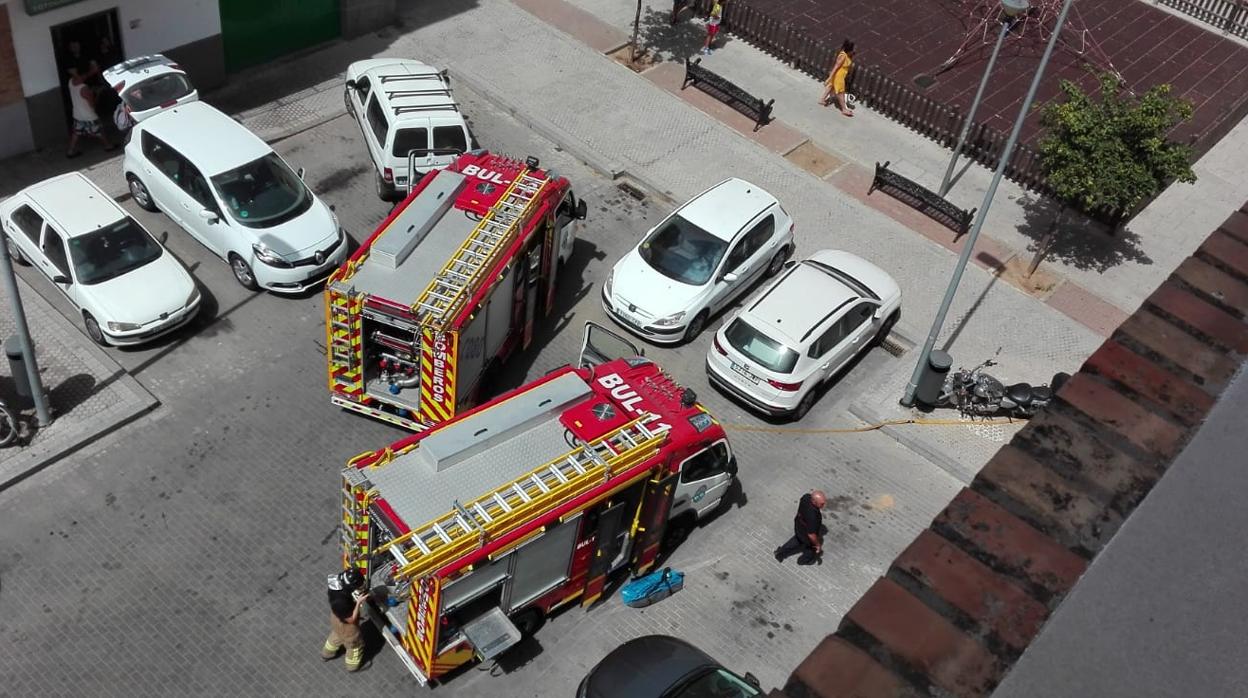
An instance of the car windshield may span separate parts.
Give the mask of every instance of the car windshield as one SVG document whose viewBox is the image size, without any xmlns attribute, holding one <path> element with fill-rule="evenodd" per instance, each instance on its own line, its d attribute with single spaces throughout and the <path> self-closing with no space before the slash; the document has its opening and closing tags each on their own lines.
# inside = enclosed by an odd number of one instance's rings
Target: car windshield
<svg viewBox="0 0 1248 698">
<path fill-rule="evenodd" d="M 123 92 L 125 101 L 133 112 L 142 112 L 162 105 L 171 103 L 187 95 L 194 89 L 185 75 L 178 73 L 166 73 L 139 83 Z"/>
<path fill-rule="evenodd" d="M 672 694 L 672 698 L 751 698 L 762 695 L 759 691 L 744 680 L 723 669 L 715 669 L 693 680 Z"/>
<path fill-rule="evenodd" d="M 739 318 L 727 327 L 725 334 L 727 340 L 732 347 L 746 356 L 759 365 L 778 374 L 788 374 L 794 369 L 798 356 L 796 352 L 764 334 L 747 322 Z"/>
<path fill-rule="evenodd" d="M 163 252 L 163 248 L 133 218 L 127 217 L 117 222 L 87 234 L 69 238 L 68 247 L 78 282 L 84 285 L 93 285 L 115 278 L 147 264 L 159 258 Z"/>
<path fill-rule="evenodd" d="M 312 196 L 304 184 L 275 153 L 271 153 L 243 166 L 212 177 L 214 187 L 233 218 L 244 226 L 258 228 L 275 226 L 298 216 L 311 206 Z"/>
<path fill-rule="evenodd" d="M 695 286 L 702 286 L 708 282 L 716 269 L 727 247 L 727 243 L 686 220 L 677 214 L 672 216 L 640 244 L 639 255 L 653 268 L 664 275 L 679 282 Z"/>
</svg>

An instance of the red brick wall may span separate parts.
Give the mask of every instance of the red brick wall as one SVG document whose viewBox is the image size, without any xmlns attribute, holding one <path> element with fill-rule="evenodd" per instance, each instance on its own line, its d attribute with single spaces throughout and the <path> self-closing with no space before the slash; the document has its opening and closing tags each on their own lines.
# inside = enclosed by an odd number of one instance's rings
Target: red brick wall
<svg viewBox="0 0 1248 698">
<path fill-rule="evenodd" d="M 1088 360 L 1060 392 L 1055 404 L 1020 431 L 892 564 L 886 574 L 851 609 L 838 627 L 794 670 L 783 689 L 768 698 L 886 698 L 935 695 L 986 696 L 991 693 L 1096 556 L 1160 478 L 1205 418 L 1248 352 L 1248 202 L 1221 225 Z"/>
<path fill-rule="evenodd" d="M 7 5 L 0 5 L 0 107 L 7 106 L 24 99 L 17 60 L 12 41 L 11 28 Z"/>
</svg>

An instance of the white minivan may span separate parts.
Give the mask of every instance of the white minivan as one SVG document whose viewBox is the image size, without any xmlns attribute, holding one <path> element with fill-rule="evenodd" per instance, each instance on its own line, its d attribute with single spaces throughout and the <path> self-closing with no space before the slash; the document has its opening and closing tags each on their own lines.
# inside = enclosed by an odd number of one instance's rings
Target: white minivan
<svg viewBox="0 0 1248 698">
<path fill-rule="evenodd" d="M 452 94 L 447 73 L 415 60 L 383 58 L 358 61 L 347 67 L 344 91 L 346 109 L 357 121 L 375 169 L 377 195 L 384 201 L 398 201 L 405 197 L 414 183 L 428 170 L 447 166 L 459 155 L 474 147 L 468 125 Z"/>
<path fill-rule="evenodd" d="M 302 170 L 297 174 L 267 144 L 229 116 L 203 102 L 191 102 L 154 115 L 135 125 L 124 155 L 123 171 L 136 204 L 149 211 L 161 210 L 207 248 L 229 263 L 237 281 L 249 290 L 265 289 L 278 293 L 299 293 L 324 279 L 347 257 L 348 241 L 333 212 L 302 182 Z"/>
</svg>

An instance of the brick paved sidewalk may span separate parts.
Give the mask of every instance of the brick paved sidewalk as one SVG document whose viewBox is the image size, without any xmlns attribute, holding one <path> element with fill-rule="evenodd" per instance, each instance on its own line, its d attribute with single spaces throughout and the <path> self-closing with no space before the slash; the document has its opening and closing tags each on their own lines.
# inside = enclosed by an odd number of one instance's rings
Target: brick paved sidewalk
<svg viewBox="0 0 1248 698">
<path fill-rule="evenodd" d="M 37 360 L 54 421 L 44 429 L 35 428 L 33 409 L 26 400 L 17 398 L 6 364 L 0 395 L 12 407 L 22 406 L 25 436 L 19 443 L 0 450 L 0 490 L 10 485 L 139 417 L 157 406 L 158 401 L 103 351 L 93 346 L 84 334 L 19 277 L 18 286 L 33 339 Z M 12 335 L 15 327 L 8 294 L 0 287 L 0 339 Z"/>
</svg>

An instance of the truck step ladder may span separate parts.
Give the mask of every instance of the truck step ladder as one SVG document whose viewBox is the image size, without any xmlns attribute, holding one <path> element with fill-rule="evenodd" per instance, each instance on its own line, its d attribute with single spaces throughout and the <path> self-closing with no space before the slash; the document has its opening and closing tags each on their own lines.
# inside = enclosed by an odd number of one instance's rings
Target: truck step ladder
<svg viewBox="0 0 1248 698">
<path fill-rule="evenodd" d="M 508 188 L 412 306 L 413 311 L 420 322 L 440 325 L 453 319 L 453 315 L 467 300 L 468 290 L 480 281 L 480 276 L 515 239 L 522 222 L 548 180 L 532 174 L 526 169 L 510 184 Z"/>
<path fill-rule="evenodd" d="M 456 501 L 451 512 L 420 526 L 380 547 L 378 553 L 389 551 L 399 564 L 398 578 L 415 579 L 431 573 L 449 562 L 514 529 L 543 511 L 547 511 L 608 480 L 614 474 L 643 462 L 657 453 L 666 435 L 667 425 L 657 425 L 658 415 L 648 413 L 594 441 L 580 445 L 566 454 L 539 467 L 507 485 L 465 504 Z"/>
<path fill-rule="evenodd" d="M 331 282 L 326 290 L 327 297 L 327 315 L 326 319 L 330 368 L 330 387 L 332 391 L 358 395 L 363 393 L 361 342 L 362 295 L 349 288 L 344 288 L 339 282 Z"/>
</svg>

